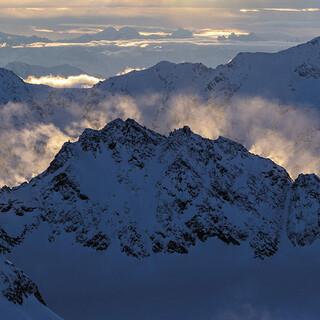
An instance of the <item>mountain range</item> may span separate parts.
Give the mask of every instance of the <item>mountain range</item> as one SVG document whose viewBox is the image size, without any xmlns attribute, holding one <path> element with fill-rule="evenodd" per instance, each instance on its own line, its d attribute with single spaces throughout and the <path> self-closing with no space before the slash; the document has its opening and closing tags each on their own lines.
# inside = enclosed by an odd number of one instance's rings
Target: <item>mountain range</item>
<svg viewBox="0 0 320 320">
<path fill-rule="evenodd" d="M 91 106 L 93 100 L 98 102 L 115 95 L 126 95 L 138 100 L 138 104 L 142 109 L 140 97 L 150 95 L 156 95 L 160 97 L 152 107 L 157 109 L 154 114 L 159 114 L 159 109 L 166 107 L 172 96 L 180 94 L 192 94 L 210 102 L 225 105 L 237 99 L 244 98 L 260 97 L 286 105 L 291 104 L 297 106 L 318 108 L 319 104 L 318 85 L 320 77 L 320 60 L 319 56 L 320 44 L 320 37 L 309 42 L 277 53 L 240 53 L 228 64 L 219 66 L 215 69 L 209 68 L 201 64 L 186 63 L 176 64 L 168 62 L 162 62 L 148 69 L 110 78 L 90 89 L 84 90 L 71 89 L 67 90 L 57 90 L 29 85 L 22 82 L 18 77 L 4 69 L 0 70 L 3 86 L 10 82 L 10 86 L 1 88 L 1 101 L 16 101 L 15 90 L 24 91 L 23 95 L 19 94 L 20 100 L 36 105 L 38 109 L 49 108 L 54 108 L 55 98 L 67 108 L 67 104 L 74 100 L 86 107 Z M 261 73 L 265 77 L 260 77 Z M 2 97 L 6 95 L 6 100 Z"/>
<path fill-rule="evenodd" d="M 30 76 L 34 76 L 39 77 L 52 75 L 55 76 L 64 76 L 62 77 L 75 76 L 85 74 L 84 70 L 77 68 L 70 65 L 61 65 L 49 67 L 34 65 L 18 62 L 11 62 L 5 66 L 5 69 L 10 70 L 20 77 L 26 80 Z"/>
<path fill-rule="evenodd" d="M 49 39 L 41 37 L 35 36 L 26 36 L 10 34 L 0 32 L 0 44 L 4 45 L 5 46 L 14 46 L 25 45 L 34 43 L 39 42 L 51 42 Z"/>
<path fill-rule="evenodd" d="M 178 29 L 174 30 L 170 33 L 162 35 L 156 34 L 158 33 L 147 35 L 141 34 L 138 30 L 132 27 L 127 26 L 117 29 L 113 27 L 108 27 L 96 33 L 90 34 L 85 34 L 77 37 L 66 39 L 61 39 L 57 41 L 72 43 L 81 43 L 95 41 L 104 41 L 102 40 L 111 41 L 123 40 L 144 39 L 155 39 L 172 38 L 176 39 L 191 38 L 193 37 L 193 33 L 191 31 L 183 29 Z M 54 42 L 46 37 L 32 36 L 25 36 L 21 35 L 11 34 L 0 32 L 0 45 L 7 46 L 20 46 L 29 45 L 35 43 L 49 43 Z"/>
<path fill-rule="evenodd" d="M 118 291 L 109 292 L 108 287 L 125 289 L 132 279 L 125 277 L 132 272 L 130 268 L 121 269 L 123 260 L 142 275 L 153 263 L 166 276 L 166 271 L 161 270 L 162 261 L 180 256 L 191 256 L 203 247 L 214 257 L 214 264 L 218 265 L 221 253 L 216 247 L 221 245 L 224 251 L 249 252 L 248 259 L 265 263 L 285 257 L 291 249 L 299 253 L 317 247 L 320 234 L 319 220 L 320 210 L 320 178 L 315 174 L 301 174 L 294 180 L 284 168 L 272 161 L 249 152 L 245 146 L 226 137 L 211 140 L 196 134 L 187 126 L 174 130 L 162 124 L 176 96 L 197 97 L 197 103 L 217 105 L 223 109 L 239 100 L 259 97 L 283 106 L 293 105 L 300 110 L 319 110 L 320 53 L 320 37 L 305 44 L 274 54 L 240 54 L 229 63 L 212 69 L 200 64 L 162 62 L 151 68 L 108 79 L 89 89 L 58 89 L 26 83 L 11 71 L 0 68 L 0 99 L 3 115 L 8 117 L 11 106 L 23 105 L 26 109 L 13 109 L 12 114 L 4 123 L 2 133 L 17 129 L 31 128 L 35 124 L 52 124 L 64 133 L 70 132 L 70 124 L 82 120 L 85 126 L 99 120 L 118 117 L 117 105 L 122 105 L 121 114 L 124 118 L 129 110 L 134 111 L 142 121 L 115 119 L 99 130 L 87 129 L 73 142 L 66 142 L 45 171 L 35 175 L 30 181 L 15 187 L 3 187 L 0 191 L 0 307 L 10 315 L 20 319 L 60 319 L 45 307 L 46 295 L 62 316 L 73 314 L 74 319 L 88 319 L 99 305 L 112 319 L 123 319 L 120 309 L 112 309 L 112 302 Z M 146 310 L 136 310 L 139 295 L 130 292 L 129 297 L 120 301 L 131 306 L 137 313 L 133 318 L 146 317 Z M 176 318 L 194 319 L 197 314 L 187 312 L 188 307 L 184 305 L 184 313 Z M 35 281 L 3 257 L 5 256 L 23 268 Z M 199 280 L 203 291 L 211 289 L 208 281 Z M 98 275 L 94 282 L 85 279 L 86 274 Z M 148 283 L 141 283 L 139 278 L 136 284 L 145 288 L 148 297 Z M 74 273 L 75 279 L 71 287 L 67 286 Z M 37 162 L 43 155 L 43 149 L 39 149 Z M 65 297 L 73 297 L 74 301 L 66 303 Z M 151 273 L 150 284 L 157 277 Z M 196 269 L 196 259 L 190 265 Z M 166 290 L 163 296 L 170 295 L 170 290 Z M 153 129 L 162 127 L 161 133 Z M 15 166 L 20 160 L 15 156 Z M 54 277 L 49 272 L 58 272 Z"/>
<path fill-rule="evenodd" d="M 18 113 L 9 111 L 19 107 L 8 105 L 5 109 L 5 117 L 12 117 L 2 125 L 6 132 L 10 129 L 21 130 L 40 125 L 52 125 L 60 130 L 67 138 L 74 139 L 87 127 L 99 128 L 109 121 L 118 117 L 127 118 L 135 118 L 148 127 L 164 134 L 176 127 L 186 124 L 192 126 L 195 119 L 199 119 L 198 127 L 207 129 L 199 132 L 204 135 L 209 131 L 208 137 L 216 138 L 215 127 L 224 126 L 223 130 L 217 132 L 243 144 L 250 149 L 255 146 L 256 126 L 249 130 L 262 112 L 264 119 L 259 122 L 259 126 L 266 126 L 267 134 L 281 134 L 276 143 L 288 140 L 290 150 L 303 150 L 306 155 L 305 164 L 310 163 L 311 172 L 319 173 L 320 169 L 315 160 L 320 149 L 317 145 L 319 128 L 319 107 L 320 103 L 318 94 L 320 62 L 319 56 L 320 40 L 317 38 L 309 42 L 278 53 L 243 53 L 236 56 L 230 63 L 211 69 L 202 64 L 161 62 L 148 69 L 110 78 L 88 89 L 59 89 L 41 85 L 33 85 L 25 83 L 12 72 L 0 68 L 0 103 L 4 105 L 9 103 L 20 104 L 24 112 Z M 264 145 L 255 151 L 270 158 L 270 153 Z M 295 175 L 301 170 L 301 160 L 289 170 Z M 22 169 L 22 173 L 27 179 L 39 171 Z M 272 158 L 276 161 L 283 155 Z M 296 130 L 290 125 L 294 121 Z M 274 116 L 269 118 L 272 109 Z M 303 169 L 309 169 L 306 164 Z M 281 130 L 285 130 L 284 137 Z"/>
</svg>

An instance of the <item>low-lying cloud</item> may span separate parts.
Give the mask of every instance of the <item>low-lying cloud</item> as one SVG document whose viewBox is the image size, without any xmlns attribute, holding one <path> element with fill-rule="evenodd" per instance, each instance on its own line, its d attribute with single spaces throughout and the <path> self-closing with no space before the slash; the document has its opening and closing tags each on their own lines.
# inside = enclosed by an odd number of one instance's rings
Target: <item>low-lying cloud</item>
<svg viewBox="0 0 320 320">
<path fill-rule="evenodd" d="M 127 67 L 125 68 L 116 75 L 120 76 L 118 75 L 124 75 L 134 71 L 141 71 L 145 69 L 145 68 L 128 67 Z"/>
<path fill-rule="evenodd" d="M 220 135 L 228 137 L 244 145 L 252 152 L 264 157 L 270 158 L 280 165 L 286 168 L 290 175 L 295 178 L 299 173 L 315 173 L 320 174 L 320 113 L 316 110 L 276 104 L 259 98 L 243 99 L 232 102 L 229 106 L 223 107 L 201 102 L 201 100 L 195 97 L 180 96 L 172 99 L 167 117 L 170 128 L 180 127 L 187 124 L 196 132 L 206 137 L 214 139 Z"/>
<path fill-rule="evenodd" d="M 133 100 L 128 97 L 116 97 L 97 104 L 94 109 L 86 112 L 82 106 L 76 105 L 71 105 L 69 110 L 66 110 L 65 116 L 71 119 L 67 126 L 63 125 L 57 121 L 53 123 L 40 122 L 27 105 L 16 103 L 10 103 L 4 106 L 0 110 L 0 186 L 6 185 L 11 186 L 19 185 L 37 175 L 45 170 L 66 141 L 75 141 L 85 128 L 89 128 L 100 129 L 113 119 L 120 118 L 126 119 L 131 117 L 141 122 L 141 116 L 138 108 Z"/>
<path fill-rule="evenodd" d="M 34 76 L 28 76 L 25 82 L 33 84 L 38 84 L 46 85 L 57 88 L 88 88 L 92 87 L 99 82 L 105 80 L 103 79 L 92 76 L 85 74 L 80 74 L 82 75 L 70 76 L 67 77 L 52 75 L 38 77 Z"/>
<path fill-rule="evenodd" d="M 30 115 L 30 111 L 26 105 L 10 103 L 1 108 L 0 113 L 0 184 L 10 186 L 19 184 L 29 179 L 38 174 L 47 168 L 50 162 L 61 147 L 63 143 L 70 138 L 53 124 L 37 123 L 33 123 Z"/>
<path fill-rule="evenodd" d="M 75 141 L 85 128 L 100 129 L 113 119 L 120 118 L 124 119 L 132 118 L 152 129 L 167 135 L 172 130 L 187 125 L 196 133 L 208 138 L 214 139 L 221 135 L 234 140 L 244 145 L 252 152 L 264 157 L 270 158 L 280 165 L 286 168 L 290 175 L 294 178 L 301 173 L 315 173 L 320 175 L 320 113 L 314 109 L 305 109 L 292 106 L 279 105 L 259 98 L 237 100 L 226 106 L 219 106 L 210 102 L 205 102 L 196 96 L 175 95 L 163 104 L 163 97 L 157 94 L 135 98 L 124 96 L 114 96 L 88 106 L 73 104 L 57 111 L 61 115 L 45 121 L 39 121 L 27 105 L 10 103 L 2 107 L 0 111 L 0 143 L 2 147 L 0 151 L 0 184 L 13 186 L 29 179 L 45 170 L 64 142 L 69 140 Z M 65 119 L 63 123 L 58 119 Z"/>
</svg>

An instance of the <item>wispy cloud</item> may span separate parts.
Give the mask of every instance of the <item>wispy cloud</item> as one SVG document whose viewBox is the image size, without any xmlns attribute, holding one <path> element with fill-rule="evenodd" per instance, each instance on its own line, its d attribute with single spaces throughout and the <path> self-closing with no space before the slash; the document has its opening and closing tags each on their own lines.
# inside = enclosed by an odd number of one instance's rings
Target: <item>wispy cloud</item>
<svg viewBox="0 0 320 320">
<path fill-rule="evenodd" d="M 289 13 L 311 13 L 320 12 L 320 8 L 280 8 L 274 7 L 276 8 L 258 8 L 254 9 L 250 8 L 244 8 L 240 9 L 240 12 L 245 13 L 250 13 L 269 12 Z"/>
<path fill-rule="evenodd" d="M 116 75 L 120 76 L 118 75 L 124 75 L 134 71 L 140 71 L 146 69 L 144 68 L 137 68 L 131 67 L 127 67 L 121 71 Z"/>
<path fill-rule="evenodd" d="M 0 184 L 17 184 L 43 171 L 48 165 L 64 142 L 68 140 L 74 140 L 86 128 L 99 129 L 115 118 L 133 118 L 145 125 L 159 132 L 166 134 L 174 129 L 189 125 L 193 131 L 205 137 L 214 139 L 221 135 L 237 141 L 244 145 L 252 152 L 262 156 L 270 158 L 287 169 L 291 176 L 295 177 L 300 173 L 320 173 L 319 159 L 320 155 L 320 130 L 319 125 L 320 113 L 314 110 L 302 109 L 292 106 L 280 105 L 258 98 L 238 100 L 226 107 L 204 102 L 199 97 L 191 95 L 174 95 L 166 102 L 166 106 L 159 111 L 159 106 L 163 106 L 163 96 L 156 94 L 134 97 L 120 95 L 107 97 L 91 106 L 74 103 L 68 104 L 68 108 L 58 108 L 52 112 L 58 112 L 60 121 L 55 120 L 51 123 L 41 123 L 32 115 L 32 111 L 26 105 L 9 103 L 0 109 L 0 143 L 2 147 L 0 151 Z M 66 119 L 65 123 L 61 123 L 61 118 Z"/>
<path fill-rule="evenodd" d="M 315 173 L 320 174 L 320 165 L 319 161 L 320 153 L 320 129 L 319 124 L 320 114 L 316 110 L 299 108 L 294 106 L 276 104 L 260 98 L 238 99 L 225 108 L 211 103 L 203 103 L 197 96 L 178 96 L 172 98 L 165 121 L 159 121 L 165 125 L 165 130 L 171 129 L 188 125 L 196 132 L 206 137 L 216 139 L 219 135 L 228 137 L 239 142 L 247 147 L 251 152 L 271 159 L 286 168 L 293 178 L 300 173 Z"/>
</svg>

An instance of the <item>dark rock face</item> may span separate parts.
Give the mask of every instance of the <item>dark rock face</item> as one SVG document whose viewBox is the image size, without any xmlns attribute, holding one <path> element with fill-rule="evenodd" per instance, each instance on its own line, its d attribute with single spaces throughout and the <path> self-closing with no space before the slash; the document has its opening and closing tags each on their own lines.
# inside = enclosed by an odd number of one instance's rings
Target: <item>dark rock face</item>
<svg viewBox="0 0 320 320">
<path fill-rule="evenodd" d="M 124 254 L 140 259 L 159 252 L 185 254 L 198 242 L 215 237 L 228 244 L 239 245 L 246 243 L 251 247 L 255 257 L 263 258 L 274 255 L 278 249 L 281 235 L 287 222 L 288 237 L 294 244 L 304 245 L 315 240 L 320 233 L 318 221 L 319 209 L 319 179 L 315 176 L 301 176 L 293 183 L 285 170 L 271 161 L 251 154 L 241 145 L 223 137 L 213 141 L 194 134 L 188 127 L 172 132 L 167 138 L 141 126 L 133 120 L 115 120 L 99 131 L 85 130 L 78 142 L 65 144 L 46 172 L 26 184 L 14 189 L 3 189 L 0 195 L 0 225 L 3 218 L 10 225 L 10 218 L 18 231 L 13 234 L 6 230 L 1 233 L 1 246 L 5 252 L 20 244 L 28 234 L 35 233 L 43 223 L 50 227 L 46 239 L 51 242 L 67 234 L 71 235 L 76 244 L 103 252 L 116 243 Z"/>
</svg>

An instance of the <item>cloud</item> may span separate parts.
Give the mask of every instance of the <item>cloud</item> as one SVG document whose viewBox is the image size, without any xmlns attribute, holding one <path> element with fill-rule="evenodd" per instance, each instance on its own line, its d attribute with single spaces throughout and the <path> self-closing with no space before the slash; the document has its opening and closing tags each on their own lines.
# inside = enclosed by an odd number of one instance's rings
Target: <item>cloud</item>
<svg viewBox="0 0 320 320">
<path fill-rule="evenodd" d="M 226 36 L 225 35 L 221 36 L 218 37 L 218 40 L 221 41 L 229 40 L 236 41 L 257 41 L 261 39 L 254 33 L 242 34 L 237 34 L 233 32 L 232 33 Z"/>
<path fill-rule="evenodd" d="M 38 77 L 34 76 L 29 76 L 27 77 L 29 78 L 25 79 L 25 82 L 33 84 L 38 84 L 46 85 L 57 88 L 89 88 L 93 86 L 99 82 L 104 80 L 105 79 L 98 78 L 84 74 L 81 75 L 65 77 L 52 75 Z"/>
<path fill-rule="evenodd" d="M 38 124 L 28 126 L 20 130 L 16 129 L 12 129 L 5 131 L 1 131 L 0 141 L 1 145 L 0 156 L 0 184 L 12 186 L 22 183 L 45 170 L 64 142 L 68 141 L 69 138 L 53 125 L 51 124 Z"/>
<path fill-rule="evenodd" d="M 118 96 L 94 105 L 90 111 L 86 113 L 84 107 L 76 104 L 70 105 L 70 109 L 61 111 L 61 116 L 70 118 L 66 126 L 51 123 L 39 122 L 27 105 L 14 103 L 10 103 L 1 107 L 0 112 L 0 186 L 6 185 L 13 186 L 20 184 L 44 171 L 66 141 L 75 141 L 85 128 L 90 128 L 99 129 L 103 127 L 109 122 L 117 118 L 134 118 L 141 122 L 141 113 L 132 98 Z"/>
<path fill-rule="evenodd" d="M 92 0 L 88 1 L 82 0 L 75 0 L 67 4 L 67 6 L 72 8 L 92 6 L 93 7 L 98 6 L 121 7 L 176 7 L 202 7 L 221 8 L 225 7 L 232 8 L 242 7 L 245 5 L 249 7 L 253 7 L 257 5 L 257 0 L 229 0 L 227 4 L 222 0 L 160 0 L 156 2 L 149 0 Z M 14 4 L 4 0 L 0 0 L 0 7 L 6 8 L 15 7 L 34 9 L 35 8 L 57 8 L 64 9 L 66 6 L 66 2 L 62 0 L 57 0 L 53 2 L 49 0 L 16 0 Z M 276 7 L 279 5 L 279 1 L 275 0 L 259 0 L 259 7 Z M 296 7 L 300 8 L 302 5 L 300 0 L 285 0 L 281 2 L 282 6 Z M 309 7 L 315 7 L 317 3 L 317 0 L 305 0 L 303 4 Z"/>
<path fill-rule="evenodd" d="M 268 8 L 244 9 L 240 9 L 240 12 L 245 13 L 253 13 L 266 12 L 270 11 L 270 12 L 289 13 L 309 13 L 320 12 L 320 8 L 319 7 L 309 8 L 287 8 L 275 7 L 273 8 Z"/>
<path fill-rule="evenodd" d="M 313 109 L 303 109 L 292 106 L 279 105 L 260 98 L 244 99 L 237 100 L 227 107 L 223 107 L 208 103 L 203 103 L 199 98 L 192 96 L 176 96 L 171 100 L 169 108 L 164 120 L 159 122 L 165 124 L 161 130 L 166 131 L 187 125 L 193 130 L 203 136 L 214 139 L 221 135 L 232 139 L 244 145 L 252 152 L 264 157 L 270 158 L 286 169 L 294 179 L 299 173 L 316 173 L 320 176 L 320 127 L 319 123 L 320 113 Z"/>
<path fill-rule="evenodd" d="M 42 33 L 55 34 L 81 34 L 79 35 L 88 34 L 94 34 L 103 31 L 103 29 L 102 28 L 92 27 L 84 27 L 68 29 L 64 29 L 60 30 L 57 28 L 58 29 L 53 29 L 37 27 L 32 27 L 32 30 L 36 32 Z"/>
<path fill-rule="evenodd" d="M 234 37 L 248 36 L 248 32 L 238 29 L 221 29 L 205 28 L 207 29 L 203 29 L 197 30 L 194 34 L 194 36 L 198 37 L 211 38 L 216 38 L 221 40 L 223 36 L 224 37 L 227 38 L 231 35 Z"/>
<path fill-rule="evenodd" d="M 141 71 L 145 69 L 146 68 L 137 68 L 131 67 L 127 67 L 121 71 L 116 75 L 120 76 L 118 75 L 124 75 L 134 71 Z"/>
<path fill-rule="evenodd" d="M 80 135 L 85 128 L 101 129 L 103 127 L 109 122 L 113 120 L 118 118 L 125 119 L 130 118 L 135 119 L 140 122 L 143 122 L 141 111 L 134 100 L 130 97 L 124 96 L 114 96 L 94 105 L 89 108 L 84 112 L 83 106 L 75 104 L 69 107 L 72 107 L 68 110 L 71 114 L 72 121 L 65 128 L 65 132 L 73 139 Z"/>
</svg>

